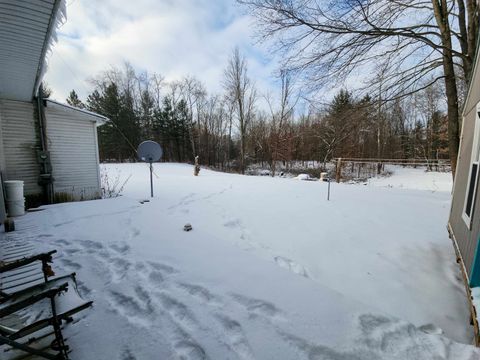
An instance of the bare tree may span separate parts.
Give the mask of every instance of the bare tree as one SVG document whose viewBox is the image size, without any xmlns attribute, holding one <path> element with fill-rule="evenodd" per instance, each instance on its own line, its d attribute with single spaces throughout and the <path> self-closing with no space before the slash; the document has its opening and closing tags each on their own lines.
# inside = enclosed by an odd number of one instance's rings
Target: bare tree
<svg viewBox="0 0 480 360">
<path fill-rule="evenodd" d="M 165 79 L 162 75 L 154 73 L 151 79 L 153 95 L 158 109 L 161 105 L 162 96 L 161 95 L 162 90 L 165 85 Z"/>
<path fill-rule="evenodd" d="M 190 135 L 190 139 L 192 151 L 192 156 L 194 159 L 197 154 L 198 151 L 195 139 L 195 124 L 197 124 L 197 132 L 201 131 L 200 130 L 200 115 L 198 110 L 201 106 L 201 102 L 205 99 L 207 93 L 205 88 L 201 82 L 197 79 L 195 77 L 187 76 L 179 83 L 180 89 L 182 96 L 187 103 L 189 111 L 189 121 L 191 129 Z"/>
<path fill-rule="evenodd" d="M 479 19 L 477 0 L 374 0 L 328 1 L 304 0 L 300 1 L 282 0 L 237 0 L 250 8 L 262 26 L 261 37 L 277 39 L 277 47 L 284 55 L 285 63 L 289 68 L 302 71 L 313 88 L 317 89 L 333 82 L 341 82 L 354 73 L 374 74 L 372 70 L 388 63 L 387 70 L 381 80 L 372 76 L 368 80 L 368 87 L 375 87 L 375 83 L 382 81 L 383 101 L 409 95 L 439 81 L 444 81 L 448 107 L 449 151 L 453 172 L 455 171 L 459 142 L 459 90 L 462 81 L 469 84 L 476 48 Z M 426 84 L 422 80 L 428 77 L 432 80 Z"/>
<path fill-rule="evenodd" d="M 256 99 L 256 92 L 255 88 L 247 74 L 247 64 L 244 56 L 241 55 L 239 49 L 235 48 L 230 58 L 224 73 L 224 87 L 231 102 L 234 104 L 238 122 L 237 122 L 240 138 L 240 168 L 242 175 L 245 171 L 246 163 L 246 136 L 248 126 L 254 115 L 254 107 Z"/>
<path fill-rule="evenodd" d="M 293 100 L 293 89 L 291 76 L 287 70 L 281 70 L 280 72 L 281 94 L 279 108 L 278 110 L 274 110 L 271 100 L 267 97 L 266 99 L 269 106 L 271 115 L 270 128 L 270 142 L 271 160 L 270 165 L 271 171 L 271 175 L 275 176 L 277 162 L 280 160 L 286 160 L 287 156 L 286 152 L 288 148 L 287 143 L 289 140 L 287 123 L 293 118 L 294 110 L 298 100 L 298 96 Z"/>
</svg>

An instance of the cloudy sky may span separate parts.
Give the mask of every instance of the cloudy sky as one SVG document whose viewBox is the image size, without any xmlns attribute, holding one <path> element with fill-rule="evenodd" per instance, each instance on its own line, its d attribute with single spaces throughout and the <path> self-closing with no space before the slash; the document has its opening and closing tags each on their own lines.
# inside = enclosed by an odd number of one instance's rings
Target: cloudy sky
<svg viewBox="0 0 480 360">
<path fill-rule="evenodd" d="M 247 58 L 250 76 L 254 79 L 260 92 L 267 92 L 274 88 L 274 74 L 276 63 L 263 45 L 256 44 L 253 38 L 253 20 L 232 0 L 67 0 L 67 21 L 58 31 L 58 41 L 49 57 L 49 65 L 45 80 L 53 90 L 53 98 L 64 101 L 71 89 L 76 89 L 83 101 L 92 89 L 87 79 L 112 67 L 120 67 L 127 60 L 139 71 L 155 72 L 164 76 L 168 80 L 177 80 L 187 75 L 192 75 L 200 79 L 211 93 L 221 92 L 221 79 L 228 59 L 234 47 L 238 46 Z"/>
</svg>

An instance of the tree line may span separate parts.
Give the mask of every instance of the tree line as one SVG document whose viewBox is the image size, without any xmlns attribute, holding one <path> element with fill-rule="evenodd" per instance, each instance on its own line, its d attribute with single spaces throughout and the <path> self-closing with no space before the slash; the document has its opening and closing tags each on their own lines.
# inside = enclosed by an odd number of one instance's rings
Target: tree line
<svg viewBox="0 0 480 360">
<path fill-rule="evenodd" d="M 71 105 L 87 109 L 105 116 L 110 120 L 98 128 L 100 161 L 105 162 L 136 161 L 135 150 L 140 142 L 147 139 L 159 142 L 164 150 L 164 161 L 186 162 L 193 163 L 195 156 L 199 156 L 201 164 L 224 170 L 244 173 L 249 164 L 259 163 L 270 169 L 273 176 L 281 163 L 288 168 L 293 162 L 315 160 L 324 166 L 334 157 L 391 158 L 448 158 L 448 120 L 445 111 L 444 89 L 438 84 L 431 84 L 420 91 L 389 103 L 382 103 L 367 94 L 359 97 L 346 89 L 341 90 L 328 102 L 302 98 L 296 88 L 294 76 L 289 70 L 280 71 L 277 94 L 260 94 L 249 76 L 246 58 L 236 48 L 225 67 L 222 94 L 211 94 L 196 77 L 186 77 L 178 81 L 166 82 L 161 75 L 136 72 L 128 62 L 123 68 L 106 70 L 92 80 L 93 90 L 83 102 L 73 89 L 66 101 Z"/>
<path fill-rule="evenodd" d="M 380 103 L 406 97 L 419 92 L 434 84 L 442 84 L 446 105 L 449 151 L 453 175 L 455 171 L 460 139 L 461 113 L 466 91 L 470 85 L 476 52 L 480 18 L 478 0 L 355 0 L 324 1 L 308 0 L 299 1 L 283 0 L 236 0 L 256 18 L 259 40 L 270 40 L 283 59 L 282 67 L 302 73 L 306 85 L 316 91 L 351 78 L 352 73 L 365 75 L 365 89 Z"/>
</svg>

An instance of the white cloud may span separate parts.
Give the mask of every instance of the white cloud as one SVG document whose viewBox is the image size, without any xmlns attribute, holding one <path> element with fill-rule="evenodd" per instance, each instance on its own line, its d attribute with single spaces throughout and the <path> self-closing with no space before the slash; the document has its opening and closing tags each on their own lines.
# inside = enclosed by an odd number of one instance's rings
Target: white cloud
<svg viewBox="0 0 480 360">
<path fill-rule="evenodd" d="M 59 30 L 59 39 L 49 59 L 49 69 L 45 79 L 53 90 L 54 98 L 63 101 L 71 89 L 75 89 L 83 100 L 92 89 L 87 79 L 112 66 L 120 66 L 128 60 L 137 70 L 160 73 L 168 80 L 176 80 L 191 74 L 204 82 L 210 92 L 220 92 L 223 71 L 233 48 L 237 45 L 247 57 L 250 75 L 255 81 L 260 92 L 264 93 L 274 86 L 272 75 L 276 65 L 264 48 L 252 45 L 252 19 L 241 11 L 235 4 L 218 0 L 112 0 L 102 1 L 68 0 L 69 5 L 67 9 L 68 22 Z"/>
</svg>

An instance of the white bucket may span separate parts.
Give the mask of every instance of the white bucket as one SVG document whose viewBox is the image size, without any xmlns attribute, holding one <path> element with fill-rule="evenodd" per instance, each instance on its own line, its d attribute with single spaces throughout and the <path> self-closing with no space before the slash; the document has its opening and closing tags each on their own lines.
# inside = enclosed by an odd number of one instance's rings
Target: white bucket
<svg viewBox="0 0 480 360">
<path fill-rule="evenodd" d="M 22 181 L 4 181 L 5 189 L 5 194 L 8 212 L 9 216 L 19 216 L 24 214 L 25 210 L 25 201 L 23 192 L 24 182 Z"/>
<path fill-rule="evenodd" d="M 8 214 L 10 217 L 14 217 L 24 215 L 25 211 L 25 200 L 23 199 L 21 200 L 16 200 L 12 201 L 8 200 L 6 201 L 7 205 L 7 210 Z"/>
</svg>

